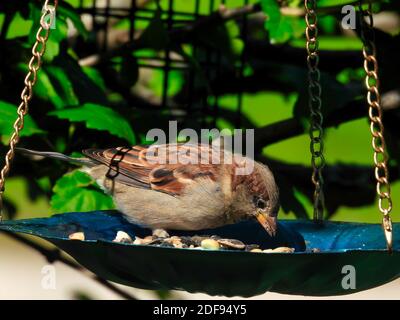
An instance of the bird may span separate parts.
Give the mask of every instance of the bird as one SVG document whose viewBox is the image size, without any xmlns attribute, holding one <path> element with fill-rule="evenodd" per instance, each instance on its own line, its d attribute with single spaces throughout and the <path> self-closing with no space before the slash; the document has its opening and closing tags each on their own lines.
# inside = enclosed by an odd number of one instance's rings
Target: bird
<svg viewBox="0 0 400 320">
<path fill-rule="evenodd" d="M 169 143 L 157 145 L 138 145 L 130 147 L 121 147 L 102 149 L 86 149 L 82 151 L 84 157 L 75 158 L 56 152 L 47 152 L 18 148 L 19 152 L 29 155 L 58 159 L 78 165 L 98 183 L 103 190 L 112 196 L 117 207 L 128 222 L 152 229 L 154 234 L 168 234 L 169 230 L 194 230 L 210 229 L 251 219 L 257 220 L 270 236 L 275 236 L 277 231 L 277 218 L 279 207 L 279 191 L 272 172 L 267 166 L 252 159 L 223 149 L 219 150 L 210 144 Z M 245 169 L 240 174 L 240 169 Z"/>
</svg>

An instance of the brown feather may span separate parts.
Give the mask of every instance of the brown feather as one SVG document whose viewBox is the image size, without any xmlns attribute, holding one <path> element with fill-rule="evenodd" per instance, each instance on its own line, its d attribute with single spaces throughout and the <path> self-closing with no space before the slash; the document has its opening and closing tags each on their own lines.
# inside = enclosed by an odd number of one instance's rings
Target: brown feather
<svg viewBox="0 0 400 320">
<path fill-rule="evenodd" d="M 212 147 L 207 145 L 169 144 L 171 145 L 160 145 L 155 151 L 153 156 L 149 153 L 150 149 L 149 146 L 134 146 L 130 148 L 119 147 L 102 150 L 96 149 L 87 149 L 82 151 L 84 155 L 109 167 L 109 176 L 124 184 L 158 191 L 173 195 L 178 195 L 182 194 L 187 186 L 193 183 L 197 179 L 206 177 L 216 182 L 220 165 L 206 164 L 200 163 L 202 152 L 208 159 L 216 155 L 212 155 Z M 159 156 L 165 154 L 167 162 L 160 164 L 154 162 L 155 156 Z M 190 160 L 196 160 L 197 164 L 190 164 Z M 179 159 L 178 163 L 173 162 L 174 159 Z M 187 162 L 187 165 L 182 165 L 181 162 Z"/>
</svg>

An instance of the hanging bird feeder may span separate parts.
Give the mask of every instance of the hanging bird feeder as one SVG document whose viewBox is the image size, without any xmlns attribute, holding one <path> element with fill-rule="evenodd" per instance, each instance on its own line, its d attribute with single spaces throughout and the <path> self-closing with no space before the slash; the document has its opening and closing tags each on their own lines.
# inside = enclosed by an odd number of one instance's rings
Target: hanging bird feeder
<svg viewBox="0 0 400 320">
<path fill-rule="evenodd" d="M 383 234 L 381 225 L 377 224 L 334 222 L 321 221 L 324 207 L 322 171 L 324 164 L 322 138 L 321 87 L 319 81 L 316 0 L 305 0 L 307 49 L 308 55 L 311 121 L 312 180 L 315 186 L 314 201 L 314 221 L 280 221 L 277 235 L 270 238 L 258 224 L 249 221 L 210 230 L 191 232 L 176 231 L 172 234 L 183 237 L 211 235 L 227 239 L 237 239 L 247 244 L 255 244 L 262 250 L 283 247 L 295 248 L 293 253 L 267 253 L 223 248 L 219 250 L 197 250 L 193 248 L 182 248 L 114 242 L 117 232 L 123 232 L 132 238 L 138 237 L 143 238 L 151 234 L 150 230 L 128 223 L 119 212 L 107 211 L 66 213 L 43 218 L 0 222 L 0 230 L 30 234 L 47 240 L 74 257 L 78 262 L 102 278 L 129 286 L 147 289 L 173 289 L 227 296 L 251 296 L 270 291 L 282 293 L 319 296 L 349 294 L 381 285 L 400 277 L 400 224 L 392 224 L 390 218 L 391 204 L 386 155 L 381 116 L 376 58 L 374 44 L 362 34 L 369 108 L 373 144 L 379 208 L 383 215 Z M 4 185 L 10 166 L 32 95 L 32 88 L 35 84 L 50 31 L 50 24 L 44 18 L 57 7 L 57 0 L 52 7 L 47 0 L 34 46 L 20 106 L 4 168 L 1 172 L 0 189 L 4 191 Z M 356 269 L 356 286 L 350 288 L 342 284 L 347 265 Z M 367 12 L 360 7 L 361 13 L 366 13 L 370 23 L 361 27 L 372 29 L 372 18 L 370 1 Z M 70 236 L 77 233 L 84 235 L 78 239 Z"/>
<path fill-rule="evenodd" d="M 391 254 L 387 254 L 380 224 L 371 224 L 332 222 L 325 222 L 321 225 L 308 221 L 280 221 L 276 238 L 270 238 L 262 227 L 250 221 L 211 230 L 204 230 L 194 234 L 217 235 L 228 238 L 239 239 L 246 243 L 258 244 L 262 248 L 271 248 L 286 246 L 297 249 L 294 253 L 257 253 L 232 250 L 198 250 L 118 243 L 113 241 L 117 232 L 124 231 L 132 237 L 150 235 L 151 231 L 139 227 L 126 222 L 118 212 L 98 212 L 67 213 L 45 218 L 11 221 L 5 221 L 0 225 L 0 229 L 15 232 L 20 232 L 35 235 L 47 240 L 74 257 L 78 262 L 102 278 L 126 285 L 146 289 L 174 289 L 218 295 L 249 297 L 269 291 L 282 293 L 320 296 L 347 294 L 376 287 L 399 277 L 400 251 L 400 240 L 394 243 L 395 251 Z M 342 284 L 344 266 L 352 266 L 357 270 L 356 289 L 346 289 Z M 85 236 L 85 240 L 70 240 L 69 235 L 81 231 Z M 195 233 L 173 232 L 174 235 L 190 235 Z M 396 232 L 395 239 L 400 239 L 400 232 Z M 305 247 L 318 249 L 318 253 Z M 395 230 L 400 231 L 400 223 Z"/>
</svg>

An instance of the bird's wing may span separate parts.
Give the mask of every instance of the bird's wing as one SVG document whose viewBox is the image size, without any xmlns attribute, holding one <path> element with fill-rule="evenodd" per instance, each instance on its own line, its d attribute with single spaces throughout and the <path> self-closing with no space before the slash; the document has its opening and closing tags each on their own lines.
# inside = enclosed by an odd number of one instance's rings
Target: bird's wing
<svg viewBox="0 0 400 320">
<path fill-rule="evenodd" d="M 216 158 L 221 155 L 213 154 L 210 146 L 202 144 L 195 145 L 179 144 L 169 144 L 167 145 L 160 145 L 153 148 L 149 146 L 135 146 L 128 148 L 122 147 L 106 149 L 87 149 L 82 151 L 84 155 L 109 167 L 110 169 L 108 177 L 113 178 L 117 181 L 124 184 L 135 187 L 154 190 L 173 195 L 178 195 L 182 193 L 188 185 L 195 183 L 196 179 L 205 177 L 210 179 L 216 181 L 219 165 L 214 165 L 209 161 L 201 161 L 200 155 L 212 157 Z"/>
</svg>

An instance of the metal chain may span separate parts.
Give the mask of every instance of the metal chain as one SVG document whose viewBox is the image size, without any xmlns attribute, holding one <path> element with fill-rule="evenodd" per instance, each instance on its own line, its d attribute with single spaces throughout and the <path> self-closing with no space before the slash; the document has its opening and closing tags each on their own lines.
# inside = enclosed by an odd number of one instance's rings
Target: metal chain
<svg viewBox="0 0 400 320">
<path fill-rule="evenodd" d="M 318 66 L 319 62 L 318 41 L 318 32 L 316 6 L 316 0 L 304 0 L 306 29 L 306 38 L 307 61 L 308 69 L 308 79 L 309 83 L 308 87 L 309 95 L 310 123 L 310 127 L 309 131 L 310 139 L 311 163 L 313 172 L 311 178 L 315 188 L 313 197 L 314 199 L 314 220 L 317 222 L 322 222 L 325 205 L 324 201 L 322 169 L 325 165 L 325 160 L 323 154 L 324 145 L 323 144 L 323 131 L 322 127 L 323 121 L 323 116 L 321 110 L 322 103 L 321 98 L 320 72 Z"/>
<path fill-rule="evenodd" d="M 391 251 L 393 242 L 392 229 L 392 222 L 390 216 L 392 208 L 391 192 L 389 180 L 388 165 L 388 155 L 386 151 L 386 145 L 384 137 L 384 126 L 382 120 L 382 113 L 381 98 L 379 88 L 380 86 L 378 74 L 378 64 L 376 56 L 375 37 L 373 26 L 372 4 L 370 0 L 367 1 L 368 6 L 364 10 L 362 6 L 364 1 L 359 2 L 361 30 L 361 37 L 363 44 L 364 69 L 366 73 L 365 82 L 367 89 L 367 100 L 369 108 L 370 129 L 372 136 L 372 145 L 374 152 L 373 156 L 375 168 L 376 190 L 379 200 L 378 208 L 383 215 L 382 225 L 384 230 L 388 250 Z"/>
<path fill-rule="evenodd" d="M 5 163 L 0 172 L 0 223 L 2 220 L 2 216 L 3 204 L 2 200 L 5 189 L 5 180 L 9 173 L 11 165 L 15 155 L 15 148 L 20 138 L 20 133 L 24 126 L 24 118 L 29 109 L 29 103 L 33 95 L 33 88 L 37 81 L 37 74 L 42 64 L 42 58 L 46 49 L 46 44 L 49 37 L 53 17 L 58 4 L 58 0 L 53 1 L 53 5 L 50 4 L 50 0 L 46 0 L 43 9 L 40 21 L 40 26 L 36 34 L 36 40 L 32 49 L 32 56 L 28 64 L 29 71 L 25 78 L 24 82 L 25 86 L 21 94 L 21 102 L 17 109 L 17 118 L 13 125 L 13 132 L 10 138 L 9 145 L 9 149 L 5 156 Z"/>
</svg>

